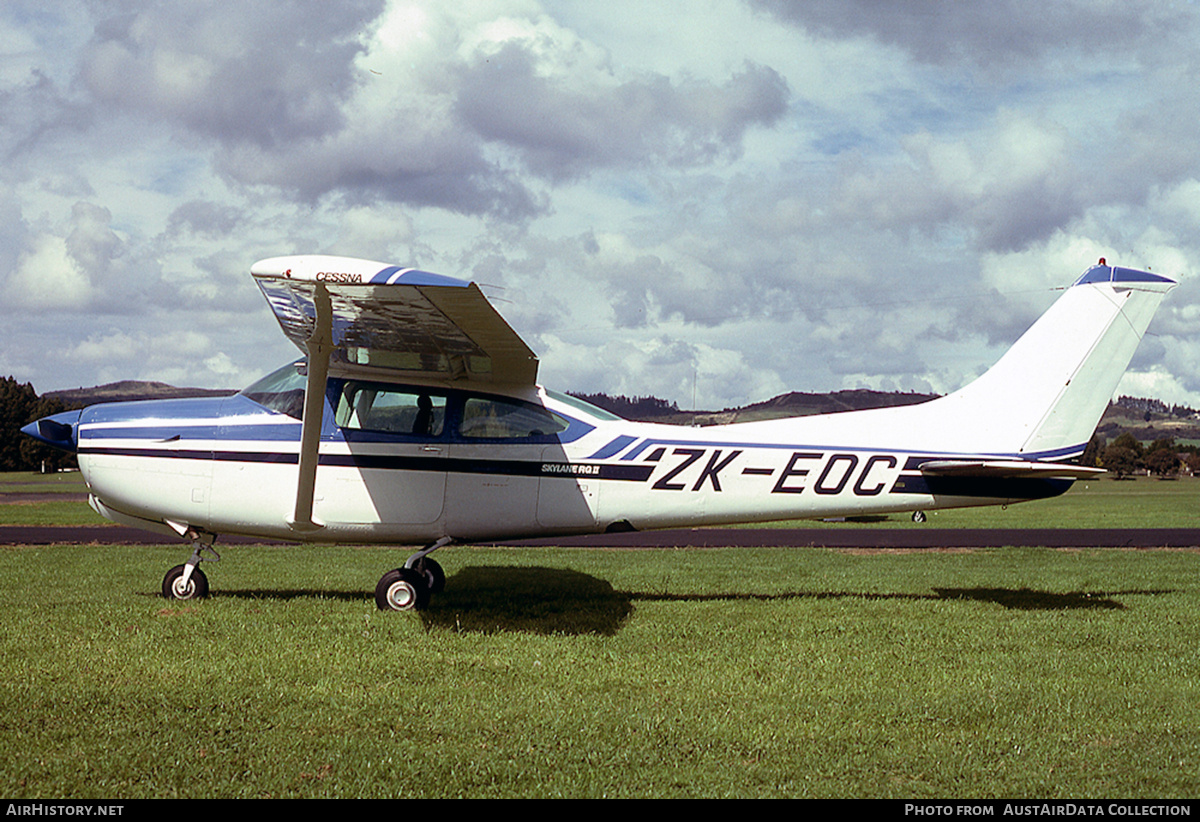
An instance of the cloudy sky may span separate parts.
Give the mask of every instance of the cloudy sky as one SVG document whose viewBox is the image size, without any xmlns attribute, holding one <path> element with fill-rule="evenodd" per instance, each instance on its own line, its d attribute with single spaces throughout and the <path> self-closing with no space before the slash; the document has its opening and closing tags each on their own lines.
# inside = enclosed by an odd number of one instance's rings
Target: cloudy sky
<svg viewBox="0 0 1200 822">
<path fill-rule="evenodd" d="M 1097 257 L 1179 278 L 1119 392 L 1200 405 L 1200 6 L 1164 0 L 912 0 L 570 1 L 200 0 L 6 0 L 0 7 L 0 271 L 3 305 L 0 369 L 42 392 L 133 378 L 207 387 L 241 387 L 293 355 L 247 271 L 256 259 L 290 253 L 334 253 L 414 266 L 477 281 L 542 358 L 541 382 L 563 390 L 658 395 L 691 409 L 741 405 L 791 390 L 953 390 L 986 368 Z"/>
</svg>

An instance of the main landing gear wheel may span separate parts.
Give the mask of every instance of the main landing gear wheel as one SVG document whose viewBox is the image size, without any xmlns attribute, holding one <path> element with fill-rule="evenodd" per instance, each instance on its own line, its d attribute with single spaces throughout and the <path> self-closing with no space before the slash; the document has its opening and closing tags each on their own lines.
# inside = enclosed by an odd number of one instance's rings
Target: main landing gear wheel
<svg viewBox="0 0 1200 822">
<path fill-rule="evenodd" d="M 443 591 L 446 579 L 444 571 L 438 562 L 430 558 L 429 554 L 452 542 L 449 537 L 443 537 L 408 558 L 403 567 L 385 573 L 376 586 L 375 598 L 378 609 L 386 611 L 402 611 L 417 610 L 426 608 L 432 595 Z"/>
<path fill-rule="evenodd" d="M 169 570 L 164 577 L 162 584 L 162 594 L 164 598 L 181 601 L 185 601 L 207 597 L 208 592 L 208 582 L 204 573 L 197 568 L 193 569 L 189 579 L 184 583 L 184 573 L 186 566 L 181 564 Z"/>
<path fill-rule="evenodd" d="M 432 559 L 426 557 L 419 560 L 414 564 L 413 569 L 423 576 L 428 589 L 431 594 L 436 594 L 444 591 L 445 581 L 445 574 L 439 563 Z"/>
<path fill-rule="evenodd" d="M 384 574 L 376 586 L 375 593 L 376 604 L 380 610 L 405 611 L 423 609 L 428 603 L 431 591 L 424 575 L 410 568 L 398 568 Z"/>
</svg>

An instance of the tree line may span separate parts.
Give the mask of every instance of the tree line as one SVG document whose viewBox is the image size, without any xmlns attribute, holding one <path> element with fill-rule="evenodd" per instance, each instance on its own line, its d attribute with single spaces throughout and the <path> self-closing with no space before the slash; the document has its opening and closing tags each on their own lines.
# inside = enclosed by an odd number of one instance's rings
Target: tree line
<svg viewBox="0 0 1200 822">
<path fill-rule="evenodd" d="M 676 403 L 652 396 L 640 396 L 628 397 L 624 395 L 612 396 L 602 393 L 593 393 L 567 392 L 572 396 L 627 419 L 639 420 L 678 413 L 679 409 Z"/>
<path fill-rule="evenodd" d="M 43 417 L 69 410 L 61 401 L 53 398 L 39 397 L 31 384 L 17 382 L 14 377 L 0 378 L 0 471 L 37 471 L 44 466 L 48 470 L 58 470 L 62 468 L 76 466 L 74 455 L 45 446 L 20 433 L 20 429 L 27 424 Z"/>
<path fill-rule="evenodd" d="M 1156 414 L 1178 418 L 1188 418 L 1197 416 L 1197 410 L 1188 406 L 1179 404 L 1169 406 L 1163 401 L 1151 398 L 1133 397 L 1121 395 L 1114 404 L 1118 407 L 1146 414 Z"/>
<path fill-rule="evenodd" d="M 1176 476 L 1185 471 L 1192 474 L 1200 473 L 1200 448 L 1194 445 L 1178 445 L 1173 437 L 1160 438 L 1146 446 L 1127 431 L 1110 442 L 1100 435 L 1093 436 L 1080 460 L 1081 464 L 1105 469 L 1119 479 L 1144 471 L 1151 475 L 1162 477 Z"/>
</svg>

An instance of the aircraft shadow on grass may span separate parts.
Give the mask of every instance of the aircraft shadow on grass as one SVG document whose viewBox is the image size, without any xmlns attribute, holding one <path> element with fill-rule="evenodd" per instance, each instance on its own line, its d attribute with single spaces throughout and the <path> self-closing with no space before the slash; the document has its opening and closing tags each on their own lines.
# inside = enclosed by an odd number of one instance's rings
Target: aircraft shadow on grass
<svg viewBox="0 0 1200 822">
<path fill-rule="evenodd" d="M 1022 588 L 1018 589 L 1004 588 L 934 588 L 937 599 L 971 600 L 994 603 L 1011 610 L 1042 610 L 1046 611 L 1088 609 L 1115 610 L 1126 610 L 1127 606 L 1111 597 L 1132 594 L 1153 594 L 1166 593 L 1161 591 L 1090 592 L 1084 591 L 1061 593 Z"/>
<path fill-rule="evenodd" d="M 993 603 L 1012 610 L 1043 610 L 1048 611 L 1085 609 L 1126 610 L 1127 606 L 1112 597 L 1120 596 L 1168 594 L 1171 590 L 1133 590 L 1108 592 L 1084 591 L 1061 593 L 1028 589 L 978 587 L 980 588 L 935 588 L 933 594 L 831 592 L 797 592 L 778 594 L 715 594 L 707 595 L 665 594 L 633 594 L 632 599 L 666 601 L 758 600 L 817 599 L 908 600 L 914 601 L 931 600 L 971 600 Z"/>
<path fill-rule="evenodd" d="M 420 615 L 428 628 L 444 628 L 465 632 L 524 632 L 540 634 L 615 634 L 633 611 L 632 594 L 616 590 L 607 581 L 574 570 L 539 567 L 476 566 L 462 569 L 447 582 L 446 590 Z"/>
<path fill-rule="evenodd" d="M 481 566 L 464 568 L 447 580 L 446 590 L 419 614 L 427 628 L 445 628 L 461 632 L 523 632 L 541 634 L 615 634 L 633 610 L 631 593 L 617 591 L 604 580 L 574 570 L 536 567 L 497 567 Z M 211 595 L 211 599 L 324 599 L 352 602 L 364 600 L 364 592 L 321 589 L 243 589 L 221 591 Z"/>
<path fill-rule="evenodd" d="M 697 594 L 618 591 L 605 580 L 569 568 L 476 566 L 462 569 L 449 578 L 445 591 L 419 614 L 426 628 L 476 633 L 522 632 L 526 633 L 577 635 L 582 634 L 615 635 L 632 613 L 636 602 L 776 601 L 818 599 L 900 600 L 917 601 L 966 600 L 995 604 L 1007 609 L 1038 611 L 1081 610 L 1127 610 L 1118 597 L 1168 594 L 1169 590 L 1078 591 L 1062 593 L 1025 588 L 976 587 L 972 588 L 934 588 L 932 593 L 864 593 L 848 591 L 802 591 L 772 594 L 731 593 Z M 314 589 L 257 590 L 245 589 L 220 592 L 214 598 L 283 599 L 317 598 L 344 601 L 361 601 L 364 592 Z"/>
</svg>

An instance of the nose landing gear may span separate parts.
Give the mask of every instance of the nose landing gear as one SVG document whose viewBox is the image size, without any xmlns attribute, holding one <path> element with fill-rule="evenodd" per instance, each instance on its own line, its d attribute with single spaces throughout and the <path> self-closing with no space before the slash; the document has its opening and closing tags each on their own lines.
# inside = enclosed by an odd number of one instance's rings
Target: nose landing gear
<svg viewBox="0 0 1200 822">
<path fill-rule="evenodd" d="M 193 540 L 194 551 L 187 563 L 176 566 L 169 570 L 163 579 L 161 590 L 163 597 L 171 600 L 184 601 L 203 598 L 208 595 L 209 588 L 206 576 L 197 566 L 202 561 L 214 562 L 219 561 L 221 556 L 212 548 L 216 535 L 189 529 L 186 535 Z M 203 556 L 206 551 L 212 554 L 211 558 Z"/>
</svg>

